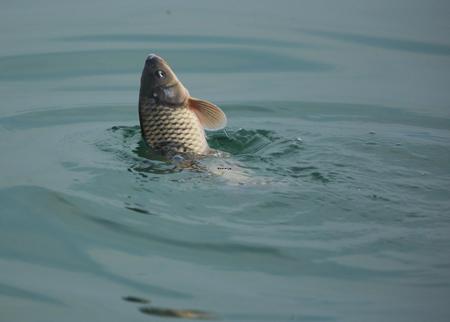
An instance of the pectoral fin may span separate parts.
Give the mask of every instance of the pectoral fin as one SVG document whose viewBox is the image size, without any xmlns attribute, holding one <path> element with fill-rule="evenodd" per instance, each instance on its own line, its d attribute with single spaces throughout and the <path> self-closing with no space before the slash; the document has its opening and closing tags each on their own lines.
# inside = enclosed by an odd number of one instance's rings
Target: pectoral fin
<svg viewBox="0 0 450 322">
<path fill-rule="evenodd" d="M 217 106 L 207 101 L 194 98 L 190 97 L 188 103 L 189 109 L 195 113 L 199 120 L 202 126 L 207 130 L 217 130 L 222 129 L 227 125 L 227 119 L 225 113 Z"/>
</svg>

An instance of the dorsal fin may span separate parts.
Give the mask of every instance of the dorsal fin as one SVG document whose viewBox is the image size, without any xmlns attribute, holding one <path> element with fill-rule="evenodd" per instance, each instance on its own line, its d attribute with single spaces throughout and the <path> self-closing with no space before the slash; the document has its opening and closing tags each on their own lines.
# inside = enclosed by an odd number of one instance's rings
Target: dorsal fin
<svg viewBox="0 0 450 322">
<path fill-rule="evenodd" d="M 205 100 L 198 99 L 190 97 L 188 100 L 188 105 L 190 110 L 194 112 L 198 118 L 202 126 L 207 130 L 219 130 L 225 127 L 227 123 L 227 119 L 225 113 L 217 106 L 212 103 Z"/>
</svg>

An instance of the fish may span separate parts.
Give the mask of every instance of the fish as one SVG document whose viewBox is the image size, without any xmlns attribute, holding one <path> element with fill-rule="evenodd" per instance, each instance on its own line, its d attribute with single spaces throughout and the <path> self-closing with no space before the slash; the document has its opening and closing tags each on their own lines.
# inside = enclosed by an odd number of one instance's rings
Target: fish
<svg viewBox="0 0 450 322">
<path fill-rule="evenodd" d="M 209 101 L 192 97 L 187 89 L 180 81 L 167 62 L 156 54 L 149 54 L 146 59 L 141 78 L 139 97 L 139 118 L 142 137 L 148 146 L 161 154 L 178 169 L 182 170 L 187 169 L 222 177 L 228 182 L 234 184 L 241 184 L 249 182 L 249 176 L 238 163 L 230 159 L 230 155 L 225 152 L 210 148 L 206 139 L 205 130 L 212 131 L 224 129 L 227 124 L 227 118 L 224 112 L 217 106 Z M 210 156 L 214 158 L 204 158 Z"/>
<path fill-rule="evenodd" d="M 166 156 L 188 155 L 193 156 L 204 156 L 217 152 L 210 148 L 206 139 L 205 130 L 217 130 L 224 129 L 227 124 L 227 118 L 224 112 L 217 106 L 209 101 L 192 97 L 186 88 L 177 77 L 167 62 L 156 54 L 150 54 L 146 58 L 140 81 L 139 102 L 139 116 L 141 132 L 143 139 L 150 147 Z"/>
</svg>

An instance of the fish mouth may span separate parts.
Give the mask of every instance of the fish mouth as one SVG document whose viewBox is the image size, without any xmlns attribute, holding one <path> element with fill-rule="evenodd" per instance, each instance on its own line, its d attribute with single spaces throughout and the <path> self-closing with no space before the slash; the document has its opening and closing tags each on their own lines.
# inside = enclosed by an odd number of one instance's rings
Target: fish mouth
<svg viewBox="0 0 450 322">
<path fill-rule="evenodd" d="M 168 64 L 167 63 L 164 59 L 159 56 L 155 54 L 149 54 L 146 59 L 145 62 L 145 66 L 152 68 L 163 66 L 167 68 L 169 68 Z"/>
<path fill-rule="evenodd" d="M 148 68 L 152 69 L 155 68 L 165 68 L 170 69 L 169 65 L 167 63 L 164 59 L 159 56 L 155 54 L 149 54 L 146 59 L 145 62 L 145 67 Z"/>
<path fill-rule="evenodd" d="M 155 54 L 152 53 L 148 55 L 146 59 L 146 62 L 155 62 L 159 61 L 162 62 L 164 61 L 162 58 Z"/>
</svg>

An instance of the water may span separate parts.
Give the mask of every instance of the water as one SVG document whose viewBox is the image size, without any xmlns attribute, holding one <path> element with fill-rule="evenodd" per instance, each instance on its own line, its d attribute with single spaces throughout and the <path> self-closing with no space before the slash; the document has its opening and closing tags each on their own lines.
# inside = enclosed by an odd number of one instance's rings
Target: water
<svg viewBox="0 0 450 322">
<path fill-rule="evenodd" d="M 222 2 L 196 1 L 66 2 L 49 0 L 5 2 L 0 13 L 0 243 L 0 321 L 168 321 L 170 317 L 232 321 L 448 321 L 450 288 L 450 200 L 449 171 L 450 151 L 450 42 L 448 38 L 450 5 L 444 1 L 344 1 Z M 203 160 L 208 167 L 221 163 L 237 165 L 250 177 L 244 183 L 203 171 L 181 170 L 145 148 L 138 129 L 137 102 L 140 72 L 149 51 L 164 56 L 193 95 L 219 104 L 230 119 L 227 131 L 208 133 L 210 146 L 231 153 L 229 158 Z"/>
</svg>

